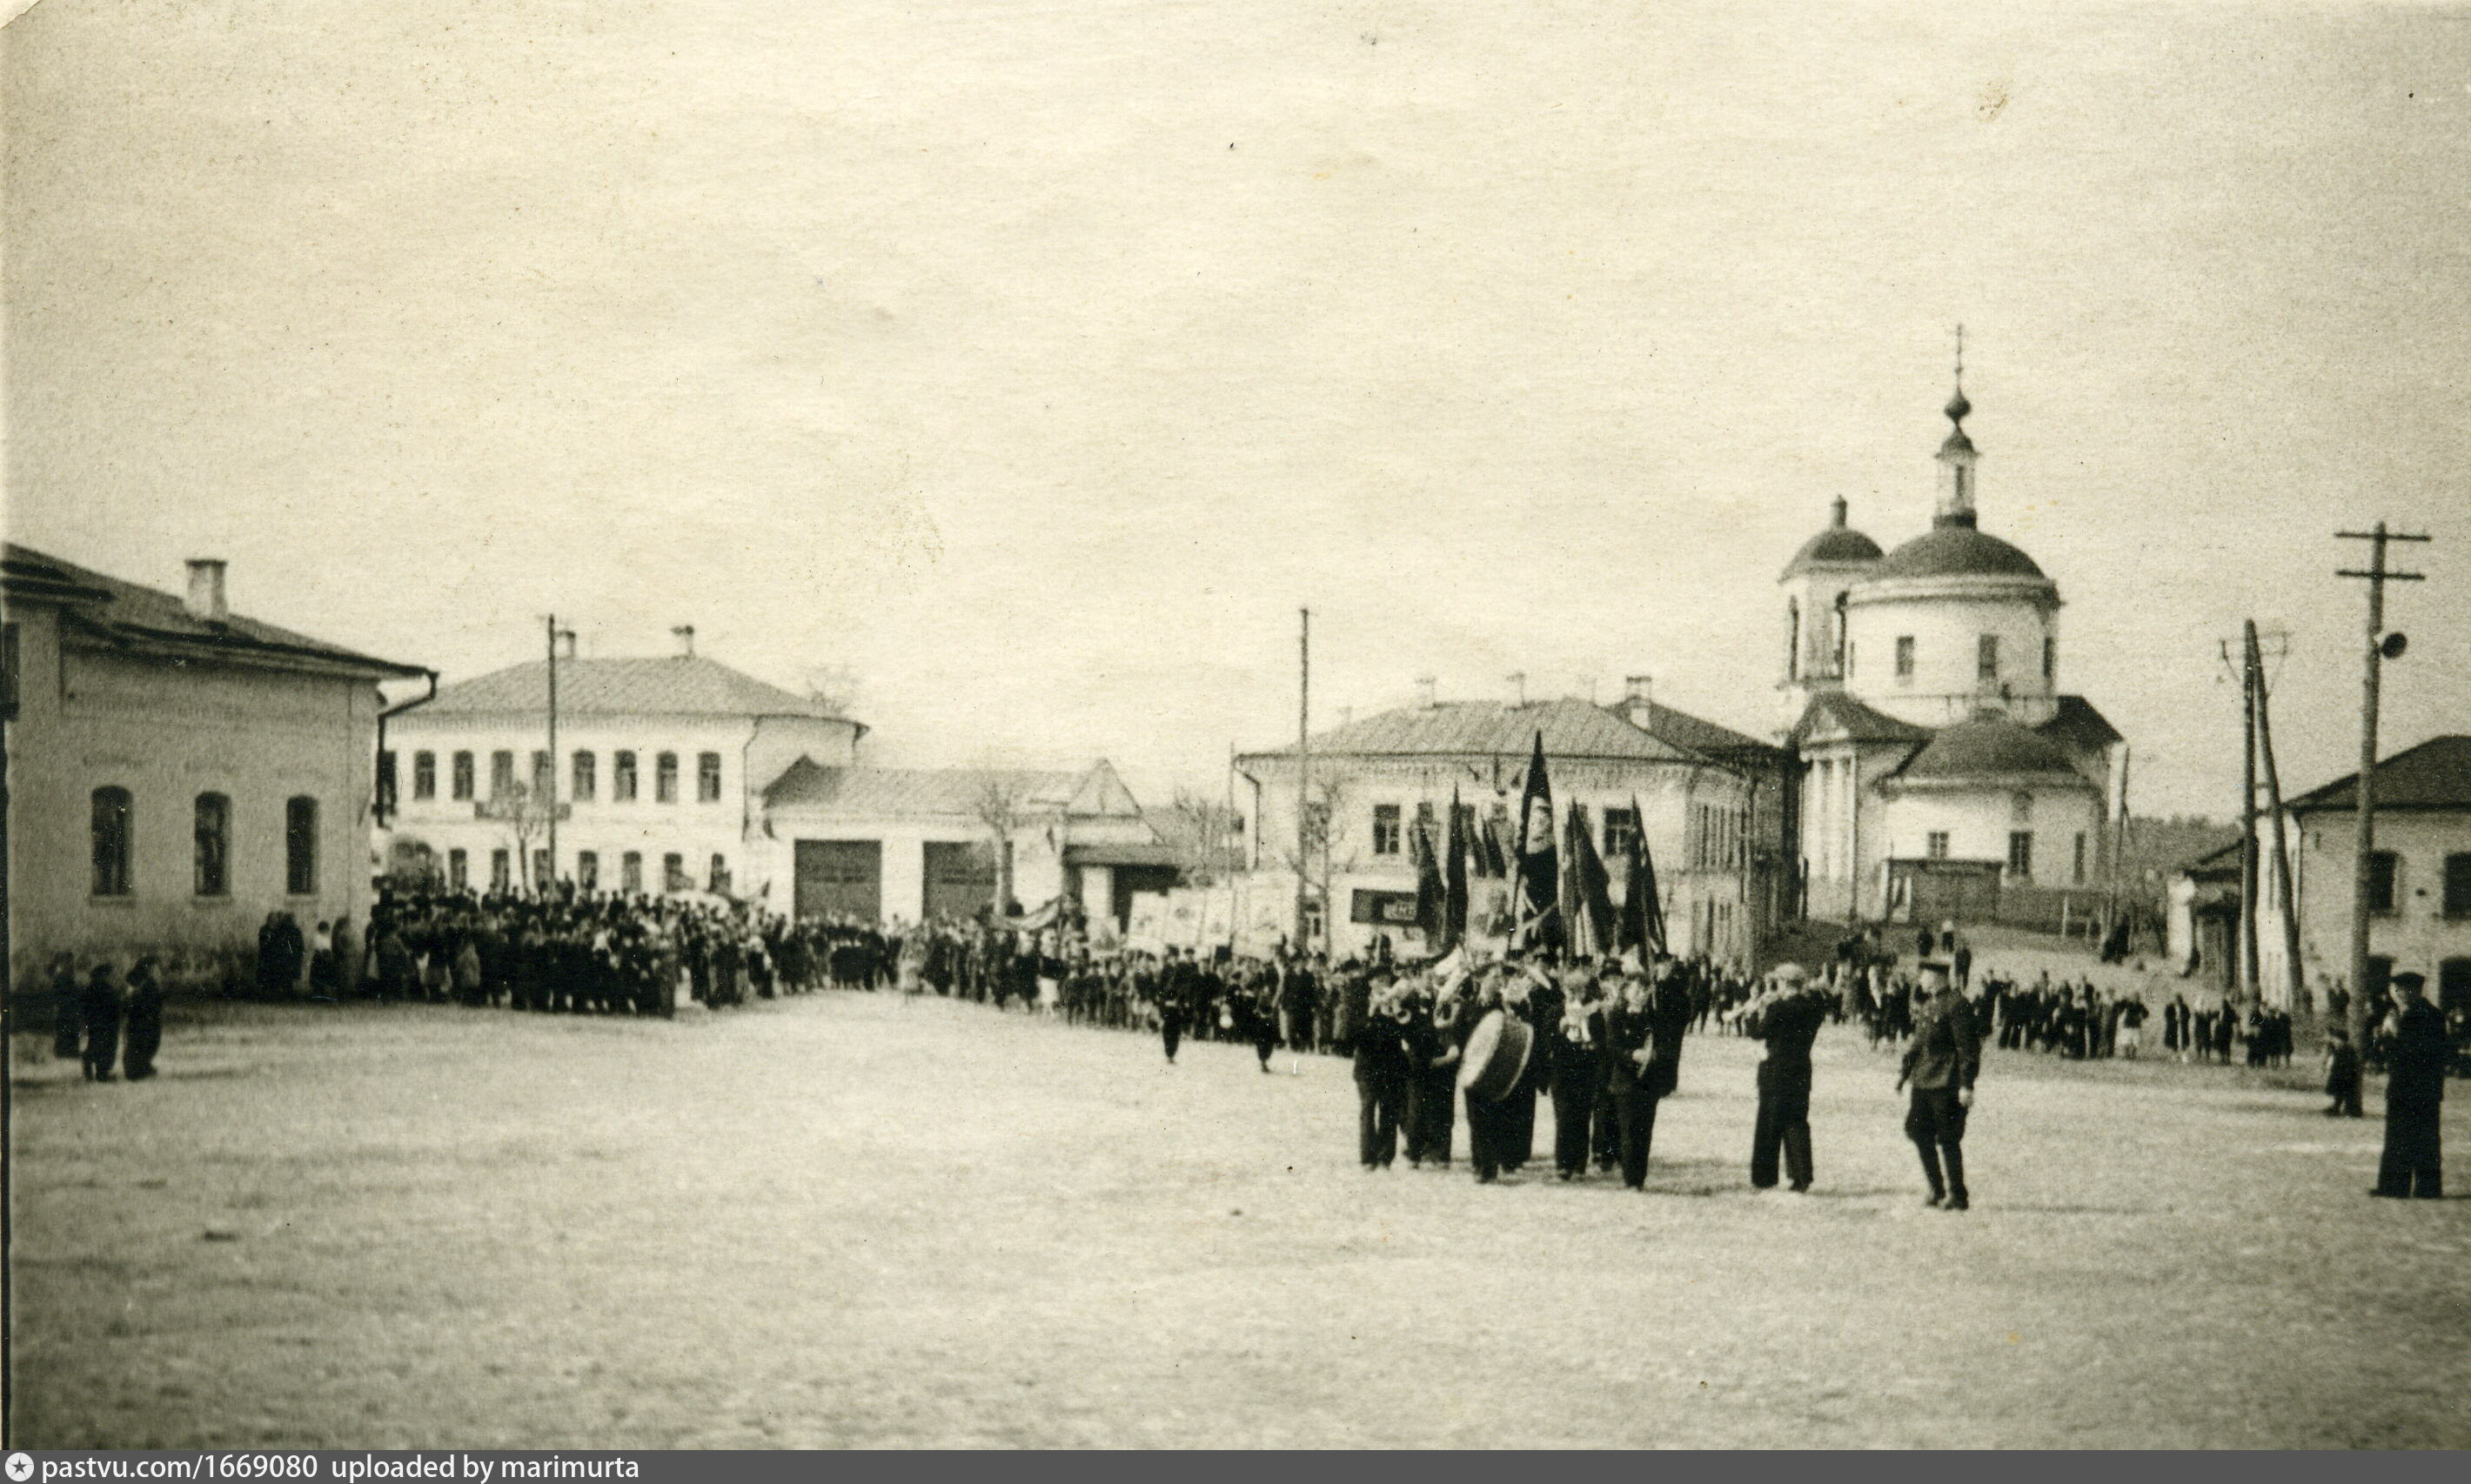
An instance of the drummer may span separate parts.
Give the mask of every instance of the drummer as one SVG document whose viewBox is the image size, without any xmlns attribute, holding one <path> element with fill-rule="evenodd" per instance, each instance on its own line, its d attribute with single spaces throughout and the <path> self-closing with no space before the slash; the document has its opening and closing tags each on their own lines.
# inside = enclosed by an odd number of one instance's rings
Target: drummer
<svg viewBox="0 0 2471 1484">
<path fill-rule="evenodd" d="M 1464 1087 L 1464 1101 L 1469 1132 L 1470 1162 L 1478 1184 L 1494 1184 L 1507 1165 L 1506 1157 L 1511 1126 L 1507 1099 L 1489 1096 L 1471 1083 Z M 1464 1010 L 1471 1026 L 1479 1026 L 1490 1017 L 1516 1018 L 1518 1011 L 1511 998 L 1514 978 L 1504 965 L 1487 970 L 1474 996 L 1474 1002 Z M 1470 1077 L 1478 1070 L 1470 1060 L 1465 1069 Z"/>
</svg>

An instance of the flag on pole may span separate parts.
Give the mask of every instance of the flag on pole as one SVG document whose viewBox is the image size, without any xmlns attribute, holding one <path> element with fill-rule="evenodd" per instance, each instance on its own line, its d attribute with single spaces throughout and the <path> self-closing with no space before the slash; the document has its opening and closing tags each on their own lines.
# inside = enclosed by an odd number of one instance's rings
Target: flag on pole
<svg viewBox="0 0 2471 1484">
<path fill-rule="evenodd" d="M 1470 904 L 1468 856 L 1470 845 L 1458 791 L 1454 787 L 1447 834 L 1447 859 L 1444 870 L 1444 907 L 1441 936 L 1436 951 L 1447 954 L 1466 941 Z"/>
<path fill-rule="evenodd" d="M 1593 841 L 1586 807 L 1574 802 L 1566 806 L 1560 917 L 1565 929 L 1568 950 L 1573 955 L 1595 956 L 1617 953 L 1614 914 L 1610 897 L 1610 877 Z"/>
<path fill-rule="evenodd" d="M 1418 877 L 1416 913 L 1416 924 L 1430 953 L 1440 953 L 1447 913 L 1446 889 L 1428 829 L 1420 820 L 1412 833 L 1413 850 Z"/>
<path fill-rule="evenodd" d="M 1511 941 L 1512 950 L 1549 953 L 1562 947 L 1563 926 L 1558 920 L 1559 860 L 1550 790 L 1540 728 L 1523 789 L 1513 908 L 1515 927 Z"/>
<path fill-rule="evenodd" d="M 1644 839 L 1644 817 L 1634 795 L 1632 810 L 1636 827 L 1625 850 L 1628 872 L 1621 920 L 1622 949 L 1636 948 L 1643 956 L 1666 952 L 1666 933 L 1651 854 Z"/>
</svg>

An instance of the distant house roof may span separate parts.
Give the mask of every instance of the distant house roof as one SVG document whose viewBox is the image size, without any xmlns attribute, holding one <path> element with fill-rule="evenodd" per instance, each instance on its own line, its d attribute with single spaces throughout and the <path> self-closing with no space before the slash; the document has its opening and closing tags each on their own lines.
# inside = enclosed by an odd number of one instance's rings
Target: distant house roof
<svg viewBox="0 0 2471 1484">
<path fill-rule="evenodd" d="M 2392 810 L 2471 810 L 2471 735 L 2439 735 L 2377 762 L 2374 777 L 2374 811 Z M 2288 801 L 2286 808 L 2296 813 L 2338 811 L 2348 813 L 2356 807 L 2357 771 Z"/>
<path fill-rule="evenodd" d="M 1850 741 L 1861 742 L 1924 742 L 1934 735 L 1930 729 L 1903 721 L 1879 711 L 1839 691 L 1815 694 L 1789 736 L 1798 744 L 1817 735 L 1842 732 Z"/>
<path fill-rule="evenodd" d="M 789 716 L 850 720 L 826 702 L 794 695 L 703 656 L 679 655 L 650 658 L 565 658 L 558 662 L 559 710 L 570 715 L 613 715 Z M 548 661 L 535 659 L 443 687 L 414 714 L 441 716 L 533 715 L 546 710 Z"/>
<path fill-rule="evenodd" d="M 1080 772 L 1025 769 L 826 767 L 802 755 L 764 789 L 765 808 L 808 808 L 853 815 L 899 817 L 924 815 L 977 817 L 984 802 L 996 797 L 1008 799 L 1016 811 L 1029 814 L 1059 813 L 1071 817 L 1140 817 L 1140 805 L 1104 760 Z"/>
<path fill-rule="evenodd" d="M 2083 777 L 2066 752 L 2056 742 L 2036 730 L 2005 718 L 1988 718 L 1960 722 L 1938 731 L 1927 744 L 1910 758 L 1894 776 L 1904 779 L 1970 779 L 2017 776 L 2062 776 L 2082 782 Z"/>
<path fill-rule="evenodd" d="M 1771 755 L 1779 751 L 1772 743 L 1652 701 L 1623 702 L 1606 708 L 1613 715 L 1667 742 L 1692 751 L 1714 756 L 1747 752 Z"/>
<path fill-rule="evenodd" d="M 2036 728 L 2041 734 L 2066 745 L 2083 751 L 2095 751 L 2125 740 L 2093 705 L 2081 695 L 2062 695 L 2058 697 L 2058 710 L 2054 717 Z"/>
<path fill-rule="evenodd" d="M 1525 760 L 1541 731 L 1548 758 L 1670 762 L 1704 762 L 1698 753 L 1651 733 L 1593 703 L 1575 698 L 1518 704 L 1488 701 L 1445 702 L 1382 712 L 1311 738 L 1315 756 L 1497 756 Z M 1294 754 L 1291 745 L 1251 755 L 1275 758 Z"/>
<path fill-rule="evenodd" d="M 375 678 L 407 677 L 428 673 L 424 667 L 384 660 L 231 612 L 219 621 L 196 618 L 180 596 L 133 583 L 10 542 L 0 547 L 0 591 L 12 601 L 58 602 L 74 626 L 123 648 L 173 647 L 192 655 L 202 648 L 236 659 L 309 661 L 364 672 Z"/>
</svg>

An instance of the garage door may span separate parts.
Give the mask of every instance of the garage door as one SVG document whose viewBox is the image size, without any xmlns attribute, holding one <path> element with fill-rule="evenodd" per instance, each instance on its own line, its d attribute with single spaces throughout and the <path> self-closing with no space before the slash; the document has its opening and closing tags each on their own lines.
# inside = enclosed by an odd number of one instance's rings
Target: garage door
<svg viewBox="0 0 2471 1484">
<path fill-rule="evenodd" d="M 800 839 L 795 842 L 795 911 L 799 917 L 827 916 L 851 918 L 871 923 L 880 919 L 882 910 L 882 844 L 877 840 L 821 840 Z"/>
<path fill-rule="evenodd" d="M 925 842 L 923 893 L 924 912 L 927 920 L 970 918 L 993 904 L 998 875 L 992 850 L 986 845 L 971 842 Z"/>
</svg>

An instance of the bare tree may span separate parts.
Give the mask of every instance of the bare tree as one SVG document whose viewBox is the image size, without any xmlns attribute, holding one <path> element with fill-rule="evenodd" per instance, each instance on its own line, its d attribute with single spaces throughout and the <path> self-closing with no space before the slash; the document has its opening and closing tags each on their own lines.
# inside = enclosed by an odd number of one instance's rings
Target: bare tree
<svg viewBox="0 0 2471 1484">
<path fill-rule="evenodd" d="M 861 681 L 856 671 L 840 665 L 821 665 L 807 669 L 803 678 L 808 697 L 839 716 L 846 717 L 855 714 L 862 695 Z"/>
<path fill-rule="evenodd" d="M 1151 817 L 1167 844 L 1176 854 L 1177 864 L 1188 883 L 1195 885 L 1213 885 L 1243 869 L 1242 820 L 1232 807 L 1179 787 L 1169 806 Z"/>
<path fill-rule="evenodd" d="M 533 880 L 533 841 L 545 837 L 550 820 L 550 807 L 539 801 L 526 784 L 511 781 L 497 789 L 484 807 L 488 816 L 503 824 L 512 838 L 517 867 L 517 879 L 528 890 L 542 891 L 551 883 Z"/>
<path fill-rule="evenodd" d="M 1029 786 L 1020 775 L 1000 770 L 988 773 L 971 801 L 974 817 L 987 830 L 995 860 L 997 877 L 996 908 L 1000 913 L 1011 913 L 1014 902 L 1012 842 L 1030 821 L 1028 808 Z"/>
</svg>

